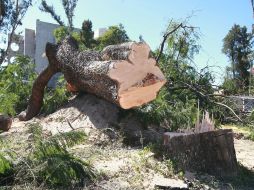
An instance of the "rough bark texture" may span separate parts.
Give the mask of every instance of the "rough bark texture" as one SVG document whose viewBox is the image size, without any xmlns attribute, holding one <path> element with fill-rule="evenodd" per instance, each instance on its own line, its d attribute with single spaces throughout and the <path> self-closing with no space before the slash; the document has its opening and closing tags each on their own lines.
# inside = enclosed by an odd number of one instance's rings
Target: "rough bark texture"
<svg viewBox="0 0 254 190">
<path fill-rule="evenodd" d="M 232 130 L 218 130 L 216 131 L 212 131 L 201 133 L 196 134 L 166 133 L 164 139 L 165 150 L 168 154 L 171 159 L 174 159 L 179 167 L 185 170 L 190 170 L 206 172 L 217 176 L 226 177 L 231 177 L 237 175 L 237 163 L 235 151 L 234 146 L 234 142 Z"/>
<path fill-rule="evenodd" d="M 148 102 L 156 98 L 157 93 L 166 81 L 164 76 L 160 70 L 156 65 L 156 61 L 150 57 L 150 49 L 148 45 L 144 43 L 137 43 L 131 42 L 118 45 L 113 45 L 106 47 L 102 52 L 92 51 L 78 51 L 78 46 L 75 40 L 69 37 L 68 36 L 60 45 L 55 45 L 48 43 L 46 47 L 46 54 L 49 61 L 49 65 L 39 76 L 36 81 L 35 81 L 27 110 L 18 116 L 22 120 L 28 120 L 38 114 L 42 105 L 44 88 L 52 76 L 57 72 L 62 72 L 68 83 L 69 90 L 80 91 L 85 91 L 94 94 L 120 106 L 125 109 L 139 106 Z"/>
<path fill-rule="evenodd" d="M 39 113 L 43 103 L 44 91 L 45 88 L 48 82 L 54 74 L 55 74 L 60 71 L 58 66 L 59 64 L 55 57 L 56 50 L 56 46 L 49 44 L 47 44 L 46 49 L 46 54 L 49 60 L 49 65 L 38 77 L 33 84 L 32 93 L 29 100 L 27 110 L 19 114 L 19 120 L 24 121 L 31 119 L 33 117 Z"/>
<path fill-rule="evenodd" d="M 9 116 L 5 115 L 0 115 L 0 130 L 4 131 L 8 131 L 11 127 L 12 123 L 12 120 Z"/>
</svg>

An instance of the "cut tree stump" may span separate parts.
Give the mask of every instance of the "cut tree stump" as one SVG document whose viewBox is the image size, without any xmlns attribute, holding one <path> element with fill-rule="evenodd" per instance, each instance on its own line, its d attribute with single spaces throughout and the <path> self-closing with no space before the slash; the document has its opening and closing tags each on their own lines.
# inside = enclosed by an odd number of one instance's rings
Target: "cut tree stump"
<svg viewBox="0 0 254 190">
<path fill-rule="evenodd" d="M 10 117 L 6 115 L 1 115 L 0 113 L 0 130 L 4 131 L 8 131 L 11 127 L 12 123 L 12 121 L 11 117 Z"/>
<path fill-rule="evenodd" d="M 34 84 L 27 111 L 20 114 L 20 120 L 28 120 L 38 114 L 42 105 L 43 99 L 43 92 L 46 85 L 50 78 L 57 72 L 62 72 L 68 83 L 68 87 L 70 91 L 84 91 L 94 94 L 120 106 L 125 109 L 127 109 L 143 105 L 155 99 L 157 94 L 160 89 L 166 82 L 164 75 L 156 64 L 155 59 L 150 56 L 150 49 L 148 45 L 144 43 L 129 42 L 118 45 L 112 45 L 105 48 L 102 52 L 92 51 L 79 51 L 76 41 L 69 36 L 58 45 L 54 45 L 49 43 L 46 46 L 46 54 L 49 61 L 49 65 L 38 77 Z"/>
<path fill-rule="evenodd" d="M 175 160 L 178 167 L 185 170 L 206 172 L 207 173 L 222 177 L 233 177 L 237 175 L 237 163 L 234 145 L 233 132 L 229 128 L 224 130 L 208 131 L 209 132 L 186 134 L 188 133 L 172 133 L 168 132 L 164 134 L 164 147 L 167 154 L 171 159 Z"/>
</svg>

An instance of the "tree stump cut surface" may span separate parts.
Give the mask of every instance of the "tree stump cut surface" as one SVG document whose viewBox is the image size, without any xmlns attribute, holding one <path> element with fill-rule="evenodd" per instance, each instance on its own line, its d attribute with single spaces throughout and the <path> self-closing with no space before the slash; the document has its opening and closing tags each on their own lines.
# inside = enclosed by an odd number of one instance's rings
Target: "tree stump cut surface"
<svg viewBox="0 0 254 190">
<path fill-rule="evenodd" d="M 233 133 L 232 130 L 225 129 L 227 130 L 219 130 L 206 132 L 202 133 L 192 134 L 184 134 L 166 133 L 164 136 L 164 147 L 166 152 L 171 159 L 175 160 L 178 166 L 183 169 L 191 171 L 191 170 L 204 172 L 218 176 L 225 177 L 231 177 L 237 175 L 237 163 L 234 145 Z"/>
</svg>

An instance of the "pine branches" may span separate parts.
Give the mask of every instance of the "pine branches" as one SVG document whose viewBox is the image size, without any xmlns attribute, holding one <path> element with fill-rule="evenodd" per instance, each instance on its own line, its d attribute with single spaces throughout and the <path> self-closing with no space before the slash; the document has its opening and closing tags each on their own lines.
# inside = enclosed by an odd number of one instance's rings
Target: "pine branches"
<svg viewBox="0 0 254 190">
<path fill-rule="evenodd" d="M 76 6 L 78 0 L 62 0 L 62 4 L 63 6 L 68 20 L 68 24 L 70 32 L 73 30 L 73 24 L 74 10 Z"/>
<path fill-rule="evenodd" d="M 62 0 L 62 5 L 64 9 L 66 17 L 67 17 L 68 23 L 68 31 L 70 35 L 73 30 L 73 23 L 74 11 L 76 7 L 78 0 Z M 46 0 L 42 0 L 41 3 L 40 10 L 44 12 L 49 13 L 54 20 L 61 26 L 67 26 L 58 14 L 57 15 L 54 8 L 52 4 L 51 6 L 47 4 Z"/>
<path fill-rule="evenodd" d="M 42 0 L 41 5 L 39 8 L 40 10 L 44 12 L 49 13 L 52 17 L 60 26 L 64 26 L 65 25 L 63 21 L 62 21 L 60 16 L 56 14 L 55 10 L 52 4 L 50 7 L 50 4 L 49 6 L 45 0 Z"/>
<path fill-rule="evenodd" d="M 6 179 L 9 178 L 9 185 L 22 185 L 27 183 L 44 188 L 65 188 L 69 189 L 84 187 L 90 181 L 96 178 L 96 174 L 88 162 L 82 160 L 69 153 L 68 148 L 80 143 L 86 139 L 86 134 L 79 131 L 73 131 L 49 137 L 46 137 L 43 133 L 42 127 L 37 123 L 33 123 L 28 126 L 29 128 L 28 132 L 30 135 L 27 151 L 29 154 L 25 157 L 17 155 L 14 162 L 0 152 L 0 185 L 6 185 Z"/>
</svg>

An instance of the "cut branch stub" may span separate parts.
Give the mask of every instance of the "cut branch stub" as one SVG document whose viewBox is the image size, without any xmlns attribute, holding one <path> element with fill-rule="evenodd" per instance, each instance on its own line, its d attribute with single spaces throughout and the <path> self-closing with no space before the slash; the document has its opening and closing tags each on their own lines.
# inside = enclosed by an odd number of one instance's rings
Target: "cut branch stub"
<svg viewBox="0 0 254 190">
<path fill-rule="evenodd" d="M 72 38 L 68 37 L 57 46 L 48 43 L 46 47 L 46 52 L 49 62 L 48 70 L 55 70 L 51 73 L 58 71 L 62 72 L 70 87 L 76 91 L 85 91 L 96 95 L 114 103 L 125 109 L 127 109 L 139 106 L 149 102 L 155 99 L 157 94 L 161 87 L 165 84 L 166 80 L 163 74 L 158 67 L 154 58 L 150 57 L 150 49 L 148 45 L 144 43 L 140 43 L 130 42 L 118 45 L 112 45 L 105 48 L 102 52 L 92 51 L 79 51 L 76 41 Z M 27 120 L 38 114 L 38 106 L 42 104 L 37 104 L 30 99 L 28 108 L 32 108 L 36 104 L 37 109 L 30 114 L 28 109 L 26 115 L 22 115 L 22 120 Z M 36 89 L 36 82 L 33 87 L 33 93 L 41 94 L 45 86 L 41 84 L 40 91 Z M 46 79 L 43 84 L 48 81 L 48 77 L 42 77 L 46 72 L 42 72 L 38 78 Z M 41 95 L 37 95 L 37 97 L 43 98 L 43 94 Z M 43 100 L 38 100 L 33 99 L 40 102 Z M 30 98 L 34 98 L 33 94 Z"/>
</svg>

